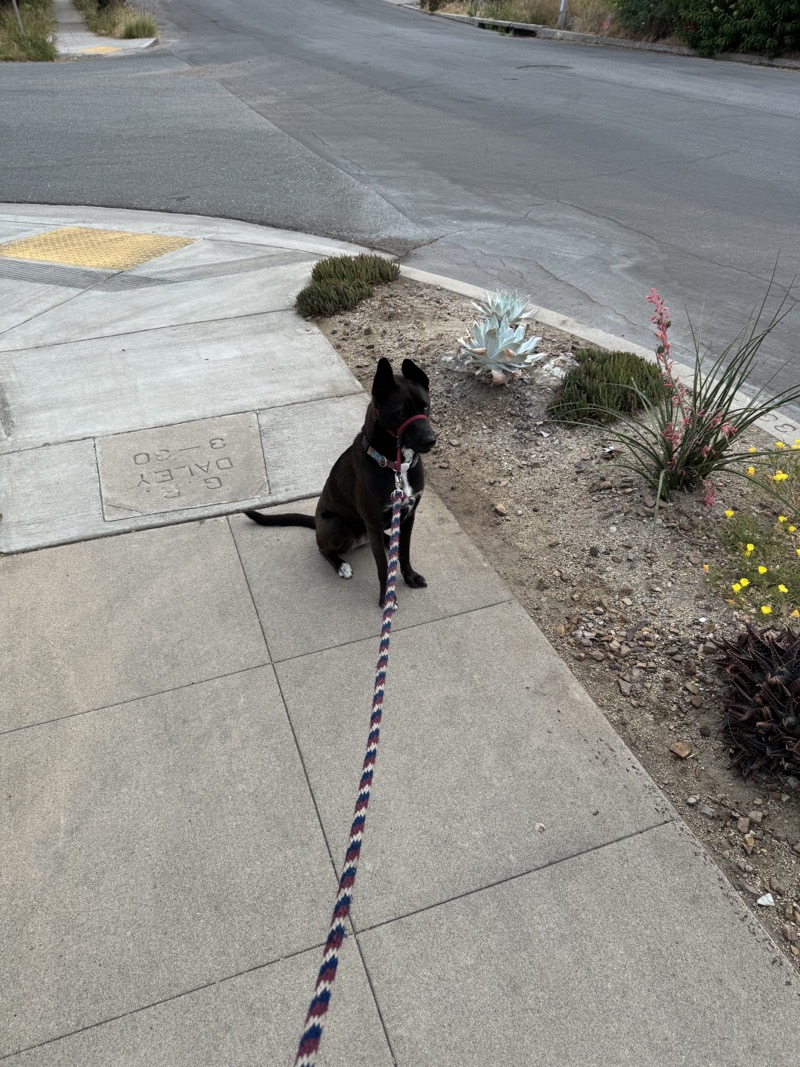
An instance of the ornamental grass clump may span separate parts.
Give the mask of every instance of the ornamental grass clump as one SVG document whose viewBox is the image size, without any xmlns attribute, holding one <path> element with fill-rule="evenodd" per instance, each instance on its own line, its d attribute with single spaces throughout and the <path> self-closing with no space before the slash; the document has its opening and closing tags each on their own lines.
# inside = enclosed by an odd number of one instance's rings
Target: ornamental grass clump
<svg viewBox="0 0 800 1067">
<path fill-rule="evenodd" d="M 713 504 L 714 492 L 707 480 L 715 472 L 724 471 L 744 477 L 749 454 L 734 449 L 736 439 L 758 420 L 786 404 L 800 399 L 800 385 L 786 388 L 770 400 L 761 400 L 762 390 L 752 400 L 742 401 L 740 391 L 750 376 L 762 345 L 793 305 L 787 294 L 767 325 L 761 326 L 769 290 L 744 329 L 720 354 L 707 369 L 703 368 L 699 339 L 694 332 L 695 358 L 693 373 L 687 384 L 678 377 L 671 358 L 668 331 L 671 325 L 668 308 L 654 288 L 647 298 L 655 309 L 652 317 L 658 342 L 656 359 L 666 390 L 662 398 L 654 401 L 637 388 L 644 412 L 642 420 L 623 419 L 625 430 L 609 429 L 610 433 L 627 447 L 629 455 L 627 466 L 641 475 L 660 500 L 667 500 L 675 490 L 691 491 L 703 484 L 706 491 L 705 502 Z"/>
<path fill-rule="evenodd" d="M 318 316 L 331 316 L 340 311 L 351 309 L 363 300 L 372 295 L 374 285 L 394 281 L 401 271 L 396 263 L 371 254 L 362 254 L 357 256 L 337 256 L 318 261 L 312 269 L 310 283 L 297 294 L 295 306 L 299 314 L 305 317 Z"/>
<path fill-rule="evenodd" d="M 783 780 L 800 777 L 800 634 L 786 628 L 759 630 L 749 625 L 737 638 L 719 643 L 722 654 L 719 664 L 730 680 L 730 691 L 724 710 L 724 734 L 732 749 L 732 759 L 745 777 L 756 770 L 776 775 Z"/>
<path fill-rule="evenodd" d="M 525 311 L 529 300 L 501 291 L 487 295 L 486 300 L 472 305 L 485 316 L 473 324 L 471 333 L 459 339 L 462 354 L 465 358 L 465 365 L 477 376 L 488 372 L 493 386 L 501 386 L 520 378 L 525 370 L 544 355 L 534 351 L 542 338 L 527 336 L 527 320 L 532 313 Z"/>
<path fill-rule="evenodd" d="M 564 378 L 562 387 L 547 407 L 548 414 L 554 421 L 607 423 L 617 419 L 623 413 L 632 413 L 642 408 L 639 394 L 644 393 L 652 402 L 664 397 L 667 388 L 656 365 L 632 353 L 597 349 L 579 349 L 574 355 L 577 365 L 569 370 Z"/>
</svg>

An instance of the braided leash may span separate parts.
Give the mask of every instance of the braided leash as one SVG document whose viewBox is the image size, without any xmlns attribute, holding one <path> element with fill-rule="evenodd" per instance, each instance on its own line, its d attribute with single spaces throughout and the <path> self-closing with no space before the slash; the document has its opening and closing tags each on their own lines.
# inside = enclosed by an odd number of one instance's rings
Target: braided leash
<svg viewBox="0 0 800 1067">
<path fill-rule="evenodd" d="M 392 515 L 383 618 L 367 747 L 344 864 L 321 965 L 296 1056 L 295 1067 L 313 1067 L 322 1036 L 324 1017 L 328 1010 L 338 966 L 338 954 L 345 937 L 345 922 L 349 917 L 377 755 L 392 619 L 396 605 L 395 587 L 399 547 L 400 519 L 404 495 L 401 488 L 400 475 L 395 473 L 395 491 L 391 495 Z"/>
</svg>

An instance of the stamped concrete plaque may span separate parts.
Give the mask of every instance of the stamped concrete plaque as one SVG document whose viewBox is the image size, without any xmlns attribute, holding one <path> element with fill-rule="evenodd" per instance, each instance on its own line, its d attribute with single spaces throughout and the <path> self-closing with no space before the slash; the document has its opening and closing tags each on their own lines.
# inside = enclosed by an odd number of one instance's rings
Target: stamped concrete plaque
<svg viewBox="0 0 800 1067">
<path fill-rule="evenodd" d="M 268 484 L 257 418 L 254 412 L 193 421 L 159 428 L 117 434 L 96 440 L 104 518 L 110 521 L 141 515 L 200 508 L 251 500 L 268 495 Z"/>
</svg>

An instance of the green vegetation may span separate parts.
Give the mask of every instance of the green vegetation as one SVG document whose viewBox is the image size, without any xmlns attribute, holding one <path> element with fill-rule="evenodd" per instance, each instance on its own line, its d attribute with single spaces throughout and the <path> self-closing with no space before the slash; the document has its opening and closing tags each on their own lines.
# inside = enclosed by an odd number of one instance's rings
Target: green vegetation
<svg viewBox="0 0 800 1067">
<path fill-rule="evenodd" d="M 53 61 L 57 54 L 53 39 L 55 31 L 55 20 L 53 16 L 51 0 L 17 0 L 23 28 L 21 33 L 13 7 L 7 0 L 0 0 L 0 60 L 11 61 Z"/>
<path fill-rule="evenodd" d="M 372 295 L 374 285 L 394 280 L 399 276 L 399 265 L 376 255 L 363 254 L 358 256 L 336 256 L 317 262 L 312 270 L 310 283 L 296 297 L 296 310 L 303 316 L 330 316 L 342 310 L 348 310 L 354 307 L 362 300 Z"/>
<path fill-rule="evenodd" d="M 597 349 L 581 349 L 574 354 L 579 366 L 570 370 L 564 378 L 563 386 L 548 406 L 548 413 L 553 420 L 566 422 L 585 421 L 603 423 L 611 422 L 618 414 L 635 412 L 642 407 L 641 393 L 655 403 L 666 395 L 666 386 L 657 365 L 630 353 L 619 351 L 613 352 Z"/>
<path fill-rule="evenodd" d="M 101 36 L 125 38 L 157 37 L 158 27 L 151 15 L 142 8 L 134 7 L 121 0 L 73 0 L 75 7 L 81 12 L 88 28 L 93 32 Z"/>
<path fill-rule="evenodd" d="M 124 24 L 122 32 L 122 37 L 129 39 L 148 38 L 155 38 L 158 34 L 158 28 L 153 18 L 149 14 L 142 12 L 133 14 Z"/>
<path fill-rule="evenodd" d="M 762 54 L 770 57 L 800 52 L 800 3 L 796 0 L 569 0 L 565 29 L 645 40 L 665 39 L 684 42 L 704 57 L 731 51 Z M 487 19 L 556 27 L 561 0 L 446 0 L 421 0 L 422 7 L 433 12 L 444 8 L 448 11 Z"/>
</svg>

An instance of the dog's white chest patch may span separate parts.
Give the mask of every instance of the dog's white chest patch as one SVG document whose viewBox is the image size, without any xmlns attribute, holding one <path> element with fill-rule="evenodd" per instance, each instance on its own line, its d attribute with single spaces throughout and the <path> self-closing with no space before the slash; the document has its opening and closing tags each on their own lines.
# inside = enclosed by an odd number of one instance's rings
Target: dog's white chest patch
<svg viewBox="0 0 800 1067">
<path fill-rule="evenodd" d="M 340 578 L 345 579 L 350 579 L 353 573 L 352 568 L 347 562 L 342 562 L 338 568 L 337 572 Z"/>
<path fill-rule="evenodd" d="M 407 499 L 413 499 L 413 493 L 408 478 L 408 471 L 415 457 L 415 453 L 410 448 L 402 448 L 401 478 L 401 483 L 403 492 Z"/>
</svg>

